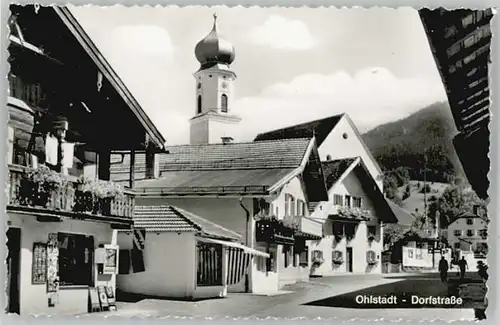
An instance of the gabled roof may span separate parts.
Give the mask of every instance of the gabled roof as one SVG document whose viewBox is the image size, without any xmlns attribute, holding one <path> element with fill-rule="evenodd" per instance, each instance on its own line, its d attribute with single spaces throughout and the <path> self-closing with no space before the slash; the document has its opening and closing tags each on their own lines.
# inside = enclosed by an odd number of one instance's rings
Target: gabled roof
<svg viewBox="0 0 500 325">
<path fill-rule="evenodd" d="M 337 183 L 340 178 L 345 172 L 356 160 L 356 158 L 346 158 L 342 159 L 327 161 L 322 161 L 322 165 L 325 181 L 327 189 L 330 189 L 333 185 Z"/>
<path fill-rule="evenodd" d="M 167 195 L 184 195 L 188 194 L 201 195 L 211 194 L 216 195 L 242 194 L 267 195 L 278 189 L 282 183 L 302 173 L 311 174 L 306 184 L 311 184 L 308 188 L 315 187 L 308 192 L 309 200 L 322 199 L 326 196 L 326 190 L 315 183 L 324 184 L 320 170 L 319 155 L 315 147 L 315 139 L 286 139 L 278 140 L 241 143 L 197 145 L 186 145 L 166 147 L 170 154 L 160 154 L 160 178 L 154 179 L 145 179 L 145 155 L 137 157 L 135 166 L 136 180 L 135 186 L 139 193 Z M 129 159 L 125 155 L 123 161 L 118 157 L 112 157 L 113 161 L 118 164 L 111 166 L 111 179 L 117 181 L 127 181 L 129 174 Z"/>
<path fill-rule="evenodd" d="M 150 232 L 194 232 L 201 236 L 236 241 L 241 240 L 241 235 L 194 214 L 180 208 L 168 205 L 162 205 L 158 206 L 136 206 L 134 210 L 134 215 L 133 219 L 135 228 L 144 229 Z"/>
<path fill-rule="evenodd" d="M 342 166 L 349 165 L 345 169 L 344 171 L 328 190 L 330 191 L 335 186 L 343 181 L 348 174 L 355 172 L 363 188 L 372 200 L 381 210 L 380 217 L 381 215 L 381 220 L 387 223 L 397 223 L 398 220 L 394 212 L 390 207 L 388 202 L 368 170 L 361 157 L 345 158 Z M 352 163 L 348 164 L 350 159 L 353 159 Z"/>
<path fill-rule="evenodd" d="M 152 142 L 159 148 L 164 148 L 165 140 L 159 131 L 126 86 L 113 69 L 81 26 L 68 8 L 63 6 L 53 6 L 52 8 L 60 18 L 96 65 L 105 78 L 106 78 L 131 110 L 145 129 Z"/>
<path fill-rule="evenodd" d="M 415 221 L 415 217 L 408 211 L 402 208 L 395 203 L 388 199 L 386 199 L 387 202 L 398 220 L 397 224 L 406 227 L 410 227 L 412 226 L 414 221 Z"/>
<path fill-rule="evenodd" d="M 319 147 L 344 115 L 344 113 L 304 123 L 299 124 L 284 128 L 258 134 L 254 141 L 301 138 L 311 138 L 315 136 L 318 147 Z"/>
<path fill-rule="evenodd" d="M 165 147 L 169 154 L 159 154 L 160 173 L 171 171 L 232 170 L 255 169 L 278 169 L 295 168 L 300 165 L 311 141 L 310 139 L 287 139 L 281 140 L 239 143 L 191 145 L 185 145 L 171 146 Z M 129 155 L 123 156 L 123 162 L 121 156 L 113 154 L 110 172 L 113 174 L 128 173 L 130 164 Z M 140 174 L 145 172 L 145 154 L 137 154 L 135 160 L 135 173 Z"/>
<path fill-rule="evenodd" d="M 465 212 L 457 216 L 457 218 L 452 222 L 454 222 L 459 219 L 464 219 L 464 218 L 468 219 L 473 218 L 471 219 L 475 219 L 477 218 L 482 220 L 486 222 L 489 222 L 488 218 L 484 216 L 479 215 L 472 212 Z"/>
</svg>

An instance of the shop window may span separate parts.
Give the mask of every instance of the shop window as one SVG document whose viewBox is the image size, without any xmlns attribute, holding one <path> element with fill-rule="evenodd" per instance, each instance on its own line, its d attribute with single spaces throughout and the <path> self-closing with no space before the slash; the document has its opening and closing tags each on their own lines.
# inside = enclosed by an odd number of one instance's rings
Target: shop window
<svg viewBox="0 0 500 325">
<path fill-rule="evenodd" d="M 309 266 L 308 259 L 309 255 L 308 252 L 308 248 L 307 246 L 300 252 L 299 257 L 299 265 L 303 267 L 305 267 Z"/>
<path fill-rule="evenodd" d="M 270 251 L 269 254 L 270 255 L 268 259 L 267 257 L 267 272 L 276 272 L 276 263 L 275 259 L 276 255 L 274 251 Z"/>
<path fill-rule="evenodd" d="M 457 243 L 454 243 L 454 248 L 456 249 L 460 249 L 461 248 L 461 244 L 459 242 L 455 242 Z"/>
<path fill-rule="evenodd" d="M 92 286 L 93 274 L 94 269 L 93 264 L 94 241 L 92 236 L 87 236 L 79 234 L 58 233 L 58 243 L 59 253 L 58 258 L 59 276 L 60 286 L 83 285 Z"/>
<path fill-rule="evenodd" d="M 263 272 L 267 271 L 266 270 L 266 258 L 262 256 L 256 256 L 255 258 L 257 270 Z"/>
<path fill-rule="evenodd" d="M 215 286 L 222 285 L 222 245 L 218 244 L 210 244 L 206 243 L 198 242 L 197 247 L 197 286 Z"/>
</svg>

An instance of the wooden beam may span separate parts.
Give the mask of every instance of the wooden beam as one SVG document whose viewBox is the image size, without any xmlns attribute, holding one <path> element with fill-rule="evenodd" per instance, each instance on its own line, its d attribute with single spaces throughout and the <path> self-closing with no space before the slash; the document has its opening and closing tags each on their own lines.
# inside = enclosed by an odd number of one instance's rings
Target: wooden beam
<svg viewBox="0 0 500 325">
<path fill-rule="evenodd" d="M 131 150 L 130 155 L 129 175 L 129 187 L 132 188 L 134 187 L 135 179 L 135 150 Z"/>
<path fill-rule="evenodd" d="M 98 153 L 98 178 L 102 180 L 110 180 L 110 152 L 109 150 L 107 151 L 102 151 Z"/>
</svg>

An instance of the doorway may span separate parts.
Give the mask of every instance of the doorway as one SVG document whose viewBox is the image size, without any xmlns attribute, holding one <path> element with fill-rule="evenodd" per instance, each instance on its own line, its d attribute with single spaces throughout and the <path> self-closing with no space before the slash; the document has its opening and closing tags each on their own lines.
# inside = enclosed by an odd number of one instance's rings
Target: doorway
<svg viewBox="0 0 500 325">
<path fill-rule="evenodd" d="M 20 273 L 20 259 L 21 237 L 21 228 L 9 228 L 7 232 L 7 244 L 8 248 L 7 265 L 7 274 L 8 306 L 7 313 L 20 313 L 19 279 Z"/>
<path fill-rule="evenodd" d="M 346 250 L 346 271 L 352 273 L 353 271 L 353 252 L 352 247 L 347 247 Z"/>
</svg>

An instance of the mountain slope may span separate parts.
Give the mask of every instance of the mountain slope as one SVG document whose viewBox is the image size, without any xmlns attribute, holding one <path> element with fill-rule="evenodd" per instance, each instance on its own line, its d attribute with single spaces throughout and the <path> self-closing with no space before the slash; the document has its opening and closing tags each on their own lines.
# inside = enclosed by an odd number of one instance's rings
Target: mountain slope
<svg viewBox="0 0 500 325">
<path fill-rule="evenodd" d="M 448 103 L 435 103 L 401 120 L 381 125 L 362 135 L 364 140 L 383 169 L 389 171 L 402 167 L 408 170 L 411 179 L 419 180 L 423 179 L 424 161 L 424 152 L 427 151 L 427 180 L 441 182 L 449 182 L 452 176 L 462 176 L 463 172 L 451 140 L 457 132 Z"/>
</svg>

